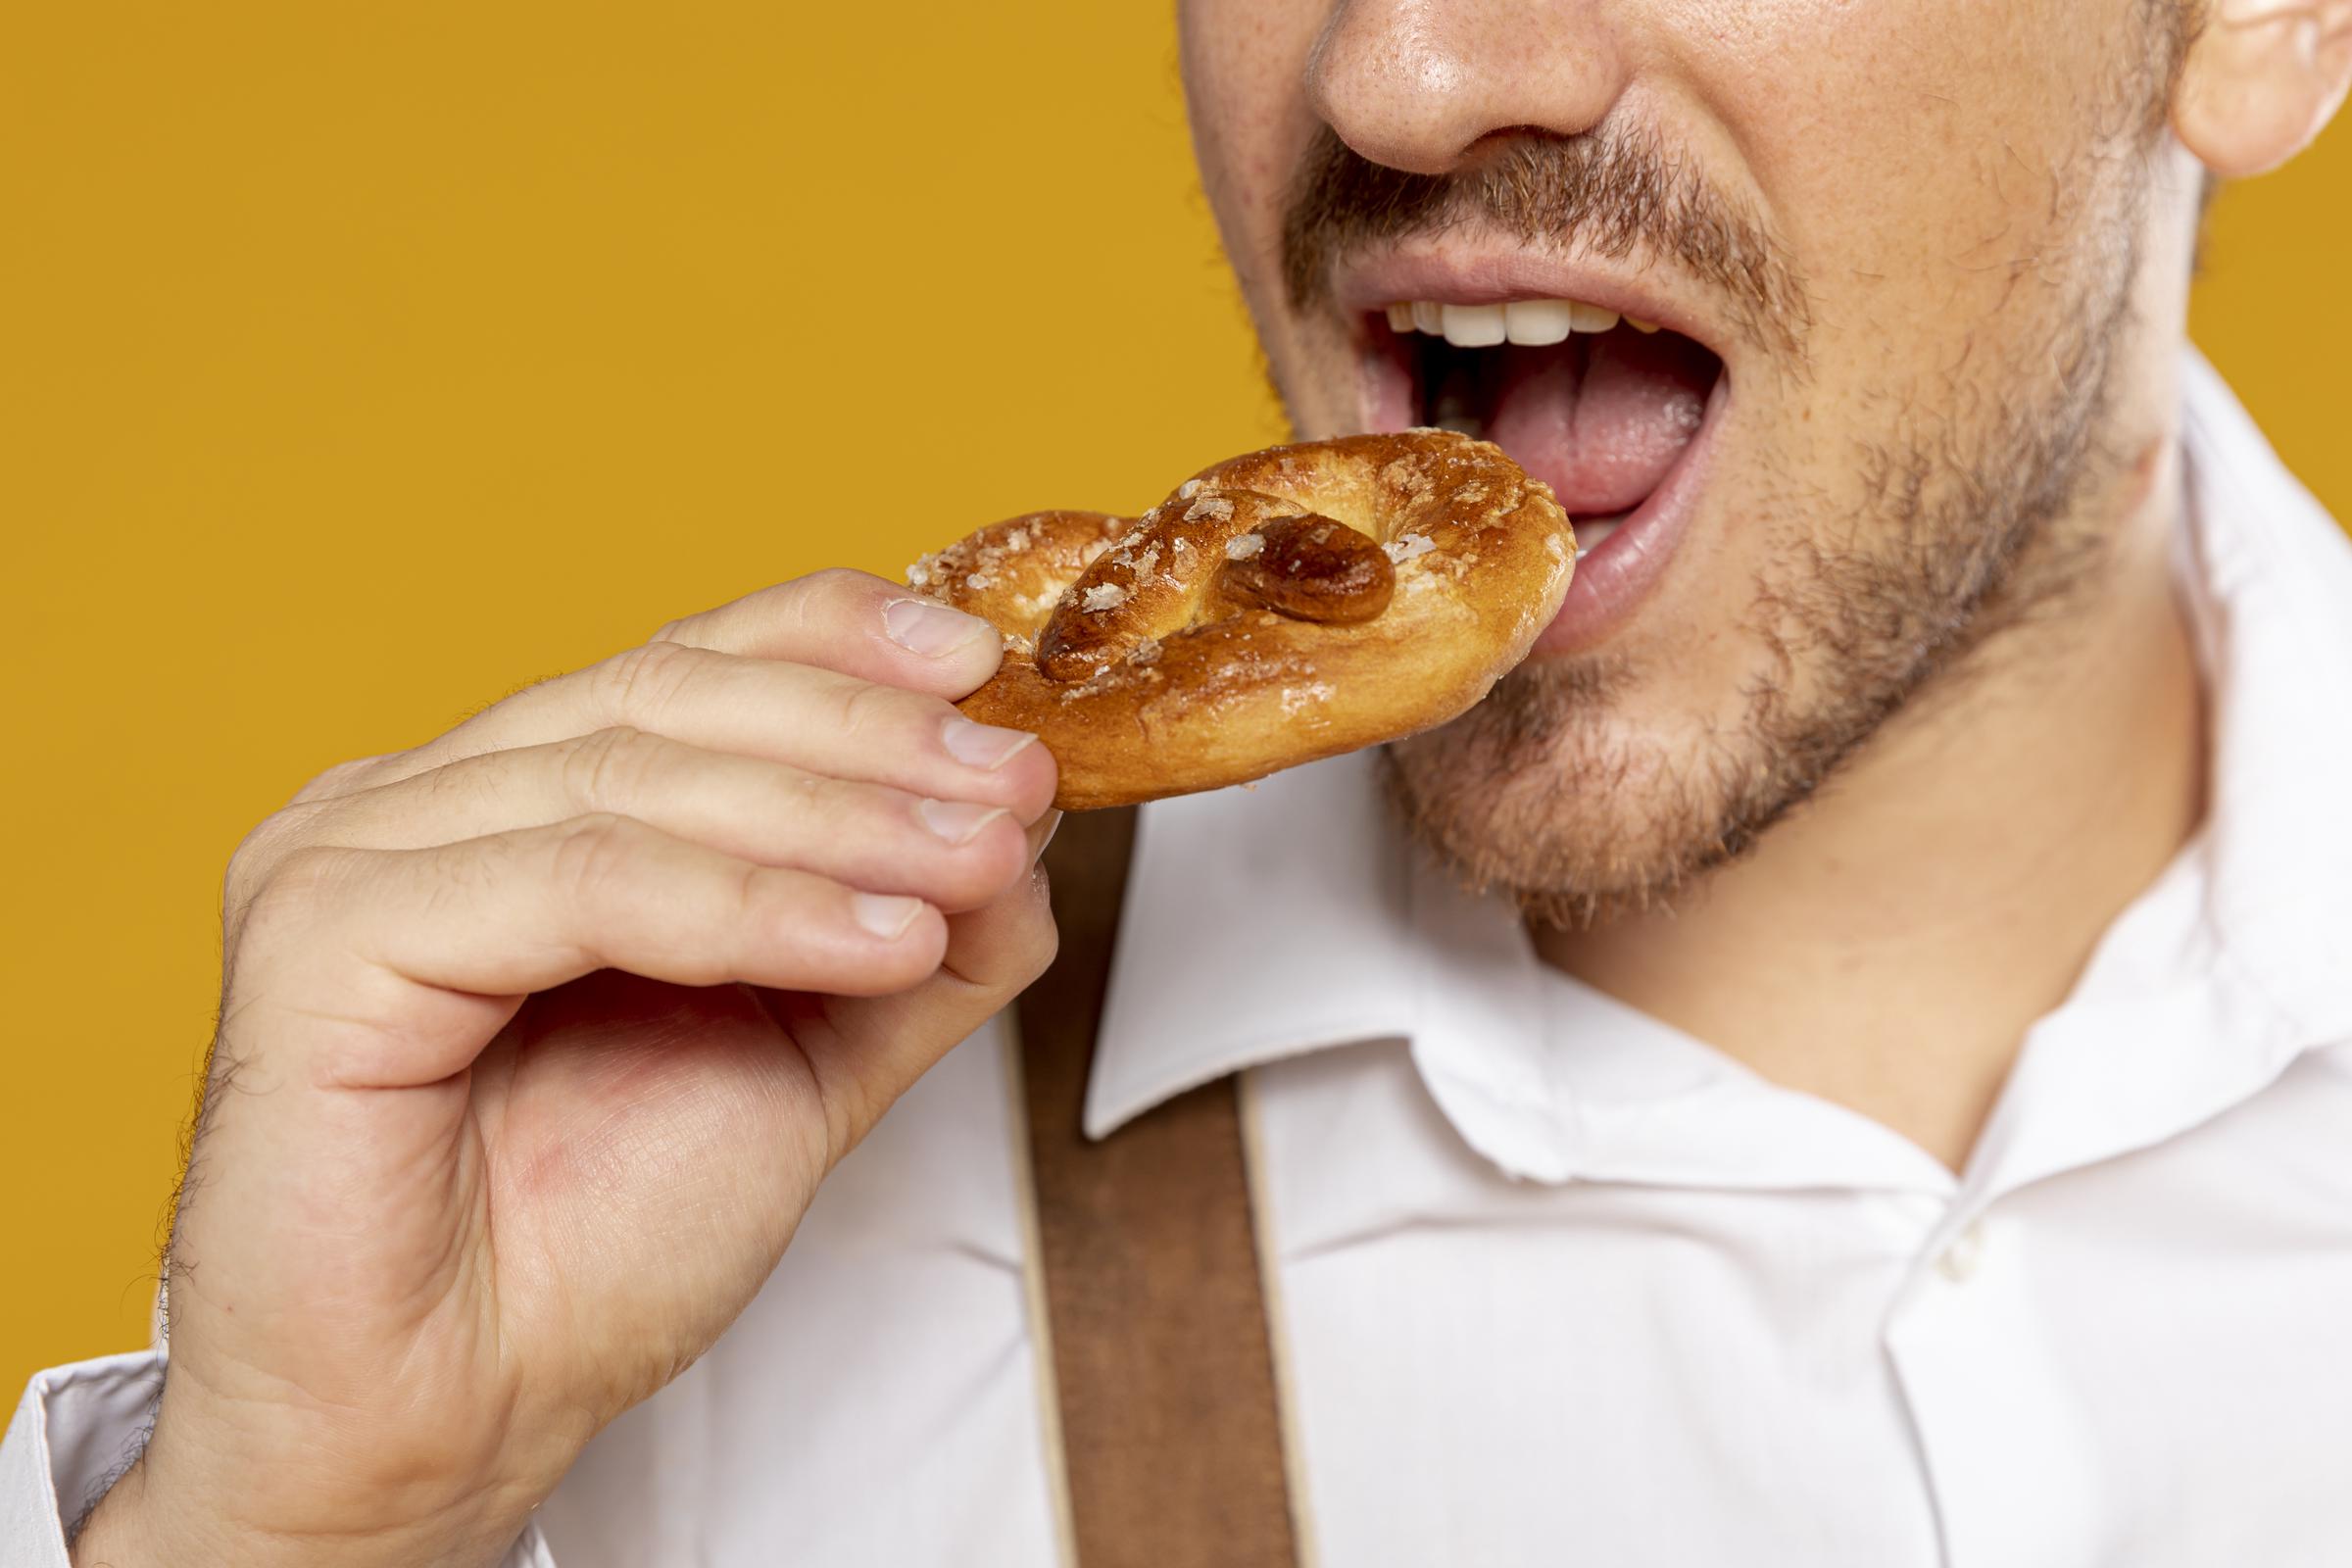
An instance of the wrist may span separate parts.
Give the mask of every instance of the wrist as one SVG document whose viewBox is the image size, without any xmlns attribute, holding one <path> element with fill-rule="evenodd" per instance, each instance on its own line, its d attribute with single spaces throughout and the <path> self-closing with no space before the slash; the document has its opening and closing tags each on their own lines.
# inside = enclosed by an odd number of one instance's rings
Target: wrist
<svg viewBox="0 0 2352 1568">
<path fill-rule="evenodd" d="M 217 1488 L 173 1490 L 167 1469 L 159 1476 L 152 1446 L 99 1500 L 69 1544 L 71 1568 L 496 1568 L 527 1523 L 527 1505 L 501 1519 L 502 1510 L 488 1505 L 447 1512 L 434 1519 L 402 1523 L 376 1519 L 371 1509 L 355 1505 L 337 1523 L 296 1532 L 275 1529 L 241 1516 L 238 1496 Z M 318 1512 L 334 1512 L 322 1495 Z"/>
</svg>

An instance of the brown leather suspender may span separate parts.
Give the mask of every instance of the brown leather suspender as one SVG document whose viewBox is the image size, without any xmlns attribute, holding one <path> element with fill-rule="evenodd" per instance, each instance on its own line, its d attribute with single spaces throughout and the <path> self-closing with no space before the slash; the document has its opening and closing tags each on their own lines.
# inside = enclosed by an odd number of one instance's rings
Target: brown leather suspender
<svg viewBox="0 0 2352 1568">
<path fill-rule="evenodd" d="M 1066 816 L 1046 858 L 1061 944 L 1054 964 L 1016 1004 L 1038 1233 L 1075 1551 L 1080 1568 L 1291 1568 L 1298 1561 L 1286 1485 L 1280 1406 L 1255 1246 L 1237 1085 L 1230 1077 L 1184 1094 L 1094 1144 L 1080 1130 L 1087 1075 L 1102 1006 L 1135 826 L 1133 808 Z"/>
</svg>

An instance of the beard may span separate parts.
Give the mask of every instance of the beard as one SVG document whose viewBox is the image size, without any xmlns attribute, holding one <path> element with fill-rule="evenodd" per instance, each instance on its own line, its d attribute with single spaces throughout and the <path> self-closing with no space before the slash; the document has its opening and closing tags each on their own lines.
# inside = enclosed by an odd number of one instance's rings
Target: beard
<svg viewBox="0 0 2352 1568">
<path fill-rule="evenodd" d="M 1737 626 L 1757 659 L 1731 721 L 1694 719 L 1679 738 L 1631 728 L 1617 715 L 1643 673 L 1629 658 L 1603 651 L 1524 665 L 1505 675 L 1483 703 L 1446 726 L 1389 745 L 1381 761 L 1387 794 L 1405 830 L 1473 892 L 1508 895 L 1533 923 L 1579 929 L 1672 904 L 1809 801 L 1898 715 L 1948 699 L 2029 641 L 2028 626 L 2062 627 L 2071 607 L 2097 583 L 2110 535 L 2077 504 L 2125 466 L 2104 435 L 2120 347 L 2132 332 L 2141 182 L 2080 209 L 2120 241 L 2069 287 L 2045 290 L 2044 309 L 2013 314 L 2035 324 L 1970 352 L 2000 368 L 1975 395 L 1878 397 L 1875 407 L 1983 409 L 1981 416 L 1917 415 L 1860 442 L 1851 470 L 1863 476 L 1862 501 L 1838 504 L 1767 467 L 1749 499 L 1772 544 Z"/>
<path fill-rule="evenodd" d="M 1933 372 L 1863 388 L 1845 406 L 1895 412 L 1850 438 L 1838 494 L 1766 457 L 1750 467 L 1740 510 L 1770 546 L 1727 633 L 1748 652 L 1741 685 L 1708 710 L 1645 725 L 1630 718 L 1652 672 L 1627 653 L 1603 649 L 1533 662 L 1507 673 L 1481 704 L 1444 727 L 1390 744 L 1380 758 L 1387 794 L 1406 832 L 1474 892 L 1507 894 L 1533 922 L 1575 929 L 1672 906 L 1817 796 L 1892 725 L 1954 708 L 2002 666 L 2061 655 L 2080 607 L 2098 593 L 2116 538 L 2095 501 L 2129 461 L 2110 429 L 2117 374 L 2143 331 L 2132 309 L 2165 112 L 2205 11 L 2191 0 L 2139 0 L 2114 75 L 2085 97 L 2085 141 L 2048 207 L 2074 218 L 2042 250 L 2073 259 L 2062 272 L 2014 261 L 2015 290 L 1965 347 L 1969 378 Z M 1706 184 L 1701 161 L 1605 132 L 1522 151 L 1461 176 L 1406 174 L 1366 165 L 1327 139 L 1302 167 L 1282 236 L 1286 286 L 1295 306 L 1311 306 L 1329 259 L 1353 247 L 1482 225 L 1535 244 L 1577 240 L 1604 254 L 1667 257 L 1718 295 L 1753 340 L 1772 344 L 1791 383 L 1811 380 L 1812 298 L 1800 271 L 1740 203 Z"/>
</svg>

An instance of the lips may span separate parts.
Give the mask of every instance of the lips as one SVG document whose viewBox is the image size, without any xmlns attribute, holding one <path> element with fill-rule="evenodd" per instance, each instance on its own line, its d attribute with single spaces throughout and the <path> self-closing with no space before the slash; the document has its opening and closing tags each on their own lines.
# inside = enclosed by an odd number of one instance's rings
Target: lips
<svg viewBox="0 0 2352 1568">
<path fill-rule="evenodd" d="M 1651 305 L 1626 297 L 1617 305 L 1512 290 L 1508 268 L 1455 268 L 1452 277 L 1424 267 L 1408 281 L 1423 294 L 1384 300 L 1356 315 L 1366 427 L 1379 431 L 1431 423 L 1485 436 L 1550 487 L 1576 523 L 1581 561 L 1561 612 L 1536 647 L 1536 657 L 1592 647 L 1627 623 L 1662 577 L 1691 511 L 1708 433 L 1725 404 L 1725 362 L 1697 336 L 1634 313 Z M 1359 277 L 1356 293 L 1378 281 Z"/>
</svg>

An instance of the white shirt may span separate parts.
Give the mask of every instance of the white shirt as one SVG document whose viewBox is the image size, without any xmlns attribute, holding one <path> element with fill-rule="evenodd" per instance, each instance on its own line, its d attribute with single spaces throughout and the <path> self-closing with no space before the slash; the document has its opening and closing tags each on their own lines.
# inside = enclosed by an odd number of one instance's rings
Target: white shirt
<svg viewBox="0 0 2352 1568">
<path fill-rule="evenodd" d="M 1863 1116 L 1766 1082 L 1714 1050 L 1542 965 L 1503 906 L 1463 897 L 1424 870 L 1385 823 L 1360 756 L 1146 809 L 1086 1115 L 1101 1134 L 1196 1082 L 1248 1071 L 1305 1514 L 1322 1568 L 1588 1563 L 1992 1568 L 2352 1563 L 2352 547 L 2280 466 L 2217 377 L 2191 357 L 2186 440 L 2191 503 L 2180 557 L 2215 714 L 2209 823 L 2107 933 L 2070 998 L 2036 1025 L 1964 1176 Z M 1002 1031 L 993 1024 L 947 1057 L 830 1179 L 771 1282 L 709 1356 L 595 1441 L 510 1560 L 518 1565 L 851 1568 L 1052 1564 L 1058 1549 L 1030 1337 Z M 0 1449 L 0 1568 L 62 1568 L 60 1527 L 129 1440 L 153 1391 L 155 1357 L 134 1354 L 40 1374 Z M 1301 953 L 1324 981 L 1295 983 Z"/>
</svg>

